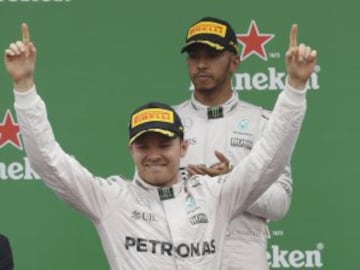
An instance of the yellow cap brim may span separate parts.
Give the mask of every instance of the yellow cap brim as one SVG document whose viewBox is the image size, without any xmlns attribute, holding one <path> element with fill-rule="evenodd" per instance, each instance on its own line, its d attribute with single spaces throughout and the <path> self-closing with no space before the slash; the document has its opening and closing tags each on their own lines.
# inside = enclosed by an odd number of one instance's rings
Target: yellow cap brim
<svg viewBox="0 0 360 270">
<path fill-rule="evenodd" d="M 175 137 L 175 133 L 171 131 L 163 129 L 155 128 L 151 128 L 149 129 L 143 130 L 136 134 L 129 140 L 129 144 L 131 144 L 139 137 L 145 133 L 150 132 L 160 133 L 161 134 L 170 137 L 168 138 L 172 138 Z"/>
<path fill-rule="evenodd" d="M 195 40 L 188 42 L 183 48 L 181 52 L 182 52 L 186 51 L 189 46 L 193 44 L 197 44 L 198 43 L 207 45 L 219 51 L 224 50 L 224 46 L 221 45 L 217 43 L 209 41 L 210 40 Z"/>
</svg>

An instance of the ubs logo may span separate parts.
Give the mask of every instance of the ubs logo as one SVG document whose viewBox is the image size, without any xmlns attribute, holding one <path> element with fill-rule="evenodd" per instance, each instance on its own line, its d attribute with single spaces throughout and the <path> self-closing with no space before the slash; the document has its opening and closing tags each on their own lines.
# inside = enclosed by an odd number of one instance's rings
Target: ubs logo
<svg viewBox="0 0 360 270">
<path fill-rule="evenodd" d="M 143 212 L 135 210 L 132 213 L 131 218 L 135 219 L 136 220 L 142 220 L 148 222 L 156 222 L 157 220 L 154 214 L 147 212 Z"/>
<path fill-rule="evenodd" d="M 195 137 L 191 137 L 193 138 L 187 138 L 187 140 L 190 146 L 191 145 L 196 145 L 197 143 L 197 138 Z"/>
</svg>

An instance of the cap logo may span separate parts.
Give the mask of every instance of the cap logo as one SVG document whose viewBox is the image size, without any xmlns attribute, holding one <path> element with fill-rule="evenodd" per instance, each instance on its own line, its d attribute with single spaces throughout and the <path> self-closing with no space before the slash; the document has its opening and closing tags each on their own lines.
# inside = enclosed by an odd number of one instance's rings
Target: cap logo
<svg viewBox="0 0 360 270">
<path fill-rule="evenodd" d="M 188 32 L 187 39 L 189 39 L 195 35 L 202 34 L 213 34 L 224 38 L 226 34 L 227 28 L 227 26 L 222 24 L 211 22 L 199 22 L 190 28 Z"/>
<path fill-rule="evenodd" d="M 145 109 L 133 115 L 131 121 L 131 127 L 133 128 L 139 125 L 149 122 L 157 121 L 160 122 L 170 123 L 174 123 L 174 115 L 172 111 L 164 109 Z"/>
</svg>

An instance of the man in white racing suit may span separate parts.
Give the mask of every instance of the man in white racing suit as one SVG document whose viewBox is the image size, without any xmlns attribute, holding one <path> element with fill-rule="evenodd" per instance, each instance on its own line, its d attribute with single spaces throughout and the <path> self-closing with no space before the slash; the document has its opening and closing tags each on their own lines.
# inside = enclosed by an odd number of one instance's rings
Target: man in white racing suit
<svg viewBox="0 0 360 270">
<path fill-rule="evenodd" d="M 36 49 L 31 41 L 27 25 L 22 24 L 23 40 L 9 44 L 4 57 L 5 66 L 13 81 L 15 97 L 15 107 L 27 155 L 32 167 L 41 177 L 47 185 L 72 206 L 88 217 L 97 229 L 111 269 L 221 269 L 223 246 L 227 223 L 234 217 L 249 207 L 279 176 L 289 162 L 299 133 L 306 106 L 304 85 L 316 60 L 316 52 L 307 53 L 295 44 L 288 50 L 289 83 L 286 88 L 279 96 L 269 123 L 263 134 L 248 156 L 227 175 L 212 178 L 208 176 L 195 175 L 185 181 L 181 180 L 179 169 L 180 159 L 186 154 L 187 146 L 180 118 L 170 106 L 155 102 L 146 104 L 138 108 L 132 113 L 129 123 L 129 150 L 136 166 L 136 173 L 132 182 L 126 181 L 118 176 L 105 179 L 95 176 L 71 156 L 65 153 L 56 140 L 47 117 L 45 104 L 37 92 L 33 78 L 35 67 Z"/>
<path fill-rule="evenodd" d="M 237 41 L 235 32 L 229 23 L 221 19 L 206 17 L 191 25 L 186 36 L 186 44 L 182 51 L 187 53 L 188 71 L 194 86 L 194 91 L 191 98 L 175 107 L 183 122 L 185 129 L 185 137 L 189 142 L 189 148 L 187 154 L 181 161 L 181 167 L 187 167 L 192 174 L 207 174 L 214 175 L 225 172 L 249 154 L 255 143 L 261 136 L 270 116 L 269 112 L 257 106 L 239 100 L 237 92 L 232 90 L 231 83 L 232 74 L 238 68 L 239 64 Z M 271 187 L 243 213 L 235 217 L 229 225 L 226 237 L 223 269 L 263 270 L 268 269 L 266 250 L 269 234 L 267 224 L 267 220 L 279 220 L 285 216 L 290 206 L 292 191 L 292 181 L 289 166 Z M 225 51 L 230 54 L 228 62 L 221 62 L 218 57 Z M 221 37 L 214 30 L 222 27 L 225 34 Z M 218 165 L 224 166 L 219 170 L 215 170 Z M 222 50 L 218 50 L 217 46 L 222 46 Z"/>
</svg>

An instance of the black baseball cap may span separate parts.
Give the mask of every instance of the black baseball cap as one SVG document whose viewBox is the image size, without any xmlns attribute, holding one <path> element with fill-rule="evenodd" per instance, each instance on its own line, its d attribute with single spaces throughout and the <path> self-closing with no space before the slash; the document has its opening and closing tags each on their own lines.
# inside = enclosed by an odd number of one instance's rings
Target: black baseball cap
<svg viewBox="0 0 360 270">
<path fill-rule="evenodd" d="M 186 45 L 182 48 L 181 53 L 187 51 L 194 44 L 198 43 L 207 45 L 215 49 L 220 51 L 225 50 L 238 54 L 238 44 L 235 32 L 231 26 L 228 22 L 217 18 L 211 17 L 205 17 L 189 27 L 186 37 Z"/>
<path fill-rule="evenodd" d="M 179 116 L 174 109 L 170 106 L 166 104 L 158 102 L 150 102 L 141 106 L 135 110 L 132 114 L 130 118 L 129 127 L 129 144 L 133 143 L 139 136 L 147 132 L 155 132 L 173 138 L 178 137 L 183 141 L 184 135 L 184 129 L 183 125 Z"/>
</svg>

